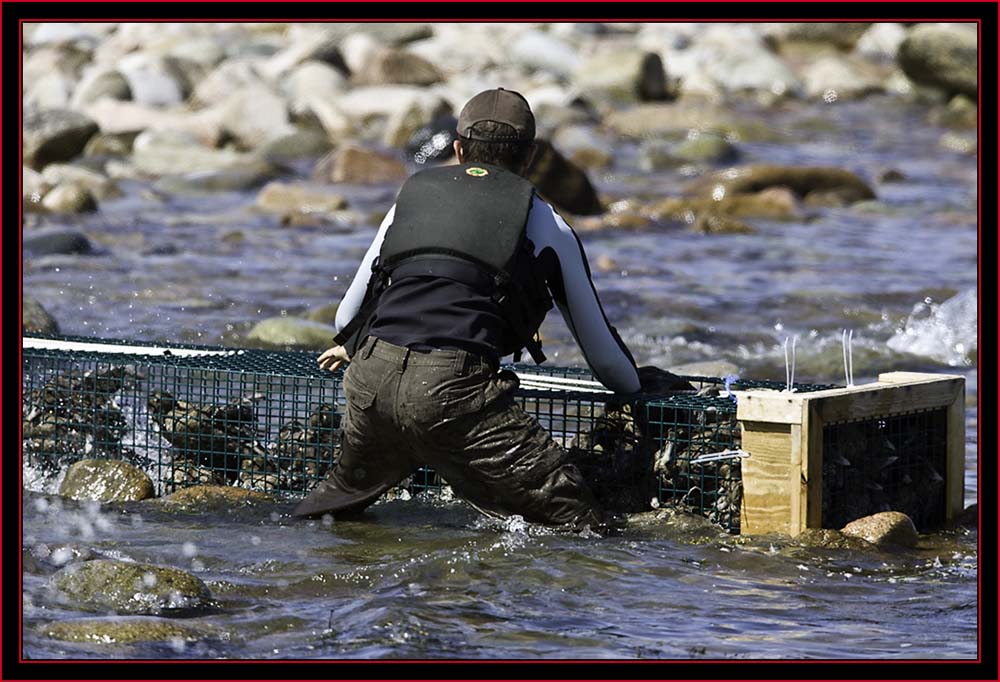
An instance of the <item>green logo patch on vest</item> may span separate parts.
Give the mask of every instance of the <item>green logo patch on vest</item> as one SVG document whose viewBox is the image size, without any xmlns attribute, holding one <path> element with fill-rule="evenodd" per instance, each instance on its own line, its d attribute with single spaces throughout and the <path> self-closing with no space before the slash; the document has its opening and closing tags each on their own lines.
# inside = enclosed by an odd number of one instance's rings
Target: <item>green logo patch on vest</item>
<svg viewBox="0 0 1000 682">
<path fill-rule="evenodd" d="M 466 169 L 466 173 L 471 176 L 476 177 L 483 177 L 488 175 L 489 173 L 486 169 L 479 167 L 471 167 Z"/>
</svg>

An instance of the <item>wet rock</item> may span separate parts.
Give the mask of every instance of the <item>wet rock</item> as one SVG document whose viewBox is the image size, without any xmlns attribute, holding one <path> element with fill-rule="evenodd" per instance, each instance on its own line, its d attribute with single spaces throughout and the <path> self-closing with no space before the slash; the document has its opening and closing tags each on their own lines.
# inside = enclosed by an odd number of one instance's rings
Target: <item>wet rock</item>
<svg viewBox="0 0 1000 682">
<path fill-rule="evenodd" d="M 330 325 L 334 325 L 337 311 L 339 307 L 339 303 L 329 303 L 309 310 L 306 315 L 306 319 Z"/>
<path fill-rule="evenodd" d="M 51 586 L 64 598 L 81 610 L 112 611 L 123 614 L 157 614 L 181 610 L 202 609 L 209 605 L 211 595 L 206 585 L 197 577 L 179 569 L 155 565 L 100 559 L 70 565 L 56 573 L 51 580 Z"/>
<path fill-rule="evenodd" d="M 59 490 L 61 496 L 79 500 L 94 500 L 104 502 L 138 501 L 155 496 L 153 484 L 149 476 L 140 469 L 129 463 L 117 460 L 97 459 L 86 459 L 74 463 L 68 469 Z"/>
<path fill-rule="evenodd" d="M 895 168 L 891 168 L 880 172 L 877 179 L 879 183 L 891 183 L 902 182 L 907 179 L 906 175 L 901 171 Z"/>
<path fill-rule="evenodd" d="M 675 169 L 684 164 L 685 161 L 674 155 L 674 147 L 671 143 L 660 140 L 644 140 L 640 146 L 638 157 L 638 167 L 645 172 L 650 172 Z"/>
<path fill-rule="evenodd" d="M 294 184 L 273 182 L 265 186 L 258 195 L 255 204 L 256 208 L 266 212 L 283 215 L 300 214 L 321 214 L 333 212 L 347 207 L 347 200 L 341 195 L 333 192 L 329 185 L 305 184 Z"/>
<path fill-rule="evenodd" d="M 590 126 L 578 125 L 571 125 L 559 129 L 553 139 L 553 143 L 566 154 L 573 163 L 583 168 L 591 169 L 607 167 L 612 164 L 614 156 L 614 145 L 606 136 L 600 135 Z"/>
<path fill-rule="evenodd" d="M 49 211 L 57 213 L 78 213 L 93 212 L 98 209 L 98 204 L 90 190 L 74 182 L 69 182 L 58 186 L 49 191 L 42 200 L 42 206 Z"/>
<path fill-rule="evenodd" d="M 317 158 L 328 152 L 333 146 L 326 132 L 308 129 L 300 129 L 278 136 L 263 144 L 258 150 L 261 157 L 272 163 L 279 163 L 292 160 Z"/>
<path fill-rule="evenodd" d="M 112 619 L 75 619 L 70 621 L 54 622 L 36 627 L 39 633 L 56 640 L 80 643 L 116 645 L 149 642 L 177 641 L 194 642 L 205 638 L 212 632 L 202 626 L 194 627 L 189 624 L 183 624 L 174 619 L 152 618 L 148 617 L 126 618 L 116 617 Z"/>
<path fill-rule="evenodd" d="M 248 86 L 233 93 L 228 97 L 223 106 L 222 122 L 225 130 L 244 149 L 253 149 L 270 140 L 294 132 L 285 102 L 269 88 L 258 86 Z"/>
<path fill-rule="evenodd" d="M 912 28 L 900 46 L 897 60 L 904 73 L 915 83 L 936 87 L 953 94 L 957 93 L 976 98 L 978 90 L 978 48 L 976 25 L 940 24 L 918 24 Z"/>
<path fill-rule="evenodd" d="M 24 549 L 22 555 L 26 560 L 29 556 L 32 564 L 31 572 L 37 574 L 50 574 L 71 563 L 92 560 L 99 557 L 88 548 L 73 544 L 48 545 L 43 543 L 37 543 L 32 546 L 30 550 Z"/>
<path fill-rule="evenodd" d="M 928 117 L 931 124 L 960 128 L 975 129 L 978 125 L 978 103 L 966 95 L 956 95 L 950 99 L 947 106 L 935 108 Z"/>
<path fill-rule="evenodd" d="M 723 214 L 742 218 L 755 217 L 782 220 L 789 220 L 801 218 L 801 213 L 795 193 L 784 187 L 778 186 L 766 189 L 760 192 L 744 194 L 727 194 L 718 199 L 712 198 L 691 199 L 687 198 L 668 198 L 647 207 L 642 212 L 658 220 L 668 219 L 676 222 L 693 223 L 701 213 Z"/>
<path fill-rule="evenodd" d="M 398 183 L 408 177 L 405 165 L 396 157 L 373 149 L 351 144 L 338 148 L 330 159 L 328 175 L 322 172 L 327 167 L 322 161 L 317 167 L 317 179 L 337 183 L 367 184 Z"/>
<path fill-rule="evenodd" d="M 943 135 L 940 140 L 940 145 L 946 149 L 963 154 L 976 154 L 978 150 L 978 138 L 976 134 L 961 134 L 952 132 L 948 132 Z"/>
<path fill-rule="evenodd" d="M 662 59 L 655 53 L 629 49 L 602 52 L 583 61 L 573 75 L 573 85 L 586 98 L 596 101 L 625 102 L 668 100 L 667 82 Z"/>
<path fill-rule="evenodd" d="M 740 220 L 724 213 L 701 212 L 691 226 L 691 231 L 702 234 L 752 234 L 756 232 L 753 228 Z"/>
<path fill-rule="evenodd" d="M 532 70 L 540 70 L 564 79 L 569 78 L 579 66 L 580 60 L 576 50 L 565 42 L 549 33 L 536 30 L 529 30 L 518 35 L 510 46 L 510 57 L 513 62 Z"/>
<path fill-rule="evenodd" d="M 251 160 L 246 166 L 228 169 L 197 171 L 180 175 L 170 175 L 162 177 L 153 184 L 153 189 L 160 192 L 176 194 L 203 194 L 212 192 L 249 190 L 260 186 L 271 174 L 271 167 L 265 163 Z"/>
<path fill-rule="evenodd" d="M 59 332 L 58 324 L 48 311 L 36 300 L 28 296 L 24 296 L 21 303 L 22 311 L 22 325 L 23 333 L 34 334 L 54 334 Z"/>
<path fill-rule="evenodd" d="M 24 211 L 39 211 L 44 209 L 41 203 L 43 197 L 51 188 L 51 184 L 45 181 L 43 175 L 32 169 L 26 166 L 22 166 L 22 207 Z"/>
<path fill-rule="evenodd" d="M 229 509 L 236 506 L 243 506 L 262 503 L 274 502 L 276 498 L 262 492 L 238 487 L 219 485 L 196 485 L 176 491 L 161 500 L 165 506 L 190 511 L 208 511 L 216 509 Z"/>
<path fill-rule="evenodd" d="M 673 150 L 673 155 L 683 161 L 709 163 L 720 163 L 734 161 L 739 155 L 738 150 L 728 141 L 723 136 L 713 133 L 695 132 Z"/>
<path fill-rule="evenodd" d="M 918 542 L 918 534 L 911 518 L 900 512 L 890 511 L 875 514 L 855 520 L 845 526 L 841 531 L 844 535 L 860 538 L 880 548 L 895 546 L 914 548 Z"/>
<path fill-rule="evenodd" d="M 429 86 L 444 80 L 443 74 L 438 68 L 423 58 L 404 50 L 384 49 L 374 53 L 361 69 L 352 76 L 352 80 L 359 85 L 400 85 Z"/>
<path fill-rule="evenodd" d="M 837 192 L 847 203 L 875 197 L 875 193 L 861 178 L 847 170 L 825 167 L 801 167 L 770 165 L 751 165 L 721 171 L 692 183 L 690 189 L 697 194 L 717 197 L 732 194 L 758 192 L 773 187 L 786 187 L 802 198 L 813 191 Z"/>
<path fill-rule="evenodd" d="M 804 530 L 794 538 L 794 542 L 802 547 L 825 549 L 870 552 L 877 548 L 863 538 L 846 535 L 840 531 L 829 529 L 822 529 L 810 528 Z"/>
<path fill-rule="evenodd" d="M 964 509 L 961 513 L 957 514 L 952 520 L 950 525 L 954 527 L 962 527 L 972 529 L 977 529 L 979 524 L 979 515 L 978 504 L 972 504 Z"/>
<path fill-rule="evenodd" d="M 116 100 L 132 100 L 132 93 L 127 79 L 119 71 L 111 69 L 91 68 L 83 77 L 74 90 L 71 98 L 70 105 L 73 109 L 82 109 L 104 97 Z"/>
<path fill-rule="evenodd" d="M 791 22 L 766 25 L 765 39 L 780 48 L 783 43 L 799 41 L 828 44 L 845 51 L 850 51 L 873 24 L 869 23 L 832 22 L 816 22 L 800 23 Z"/>
<path fill-rule="evenodd" d="M 83 233 L 77 231 L 58 228 L 49 228 L 31 232 L 23 237 L 22 246 L 26 256 L 36 257 L 53 254 L 88 254 L 93 251 L 91 243 Z"/>
<path fill-rule="evenodd" d="M 172 445 L 170 452 L 174 463 L 187 462 L 220 473 L 231 483 L 237 477 L 241 460 L 265 453 L 257 438 L 256 404 L 265 396 L 261 394 L 242 396 L 223 405 L 195 403 L 178 399 L 167 391 L 153 391 L 147 401 L 150 416 L 161 436 Z"/>
<path fill-rule="evenodd" d="M 325 350 L 331 346 L 333 337 L 338 333 L 332 326 L 304 319 L 292 317 L 276 317 L 263 320 L 255 325 L 248 334 L 247 340 L 261 344 L 267 347 L 293 347 L 318 350 Z"/>
<path fill-rule="evenodd" d="M 606 254 L 601 254 L 594 262 L 595 269 L 600 272 L 613 272 L 621 269 L 619 263 Z"/>
<path fill-rule="evenodd" d="M 527 177 L 536 187 L 540 195 L 558 209 L 578 215 L 595 215 L 603 212 L 603 208 L 595 190 L 585 172 L 560 154 L 549 142 L 543 139 L 536 139 L 537 151 L 529 169 Z"/>
<path fill-rule="evenodd" d="M 87 142 L 98 130 L 97 124 L 86 116 L 72 110 L 29 110 L 25 112 L 22 124 L 22 147 L 24 163 L 35 170 L 40 170 L 51 163 L 70 160 L 82 152 Z"/>
<path fill-rule="evenodd" d="M 272 452 L 272 462 L 281 473 L 282 487 L 286 490 L 307 494 L 317 483 L 325 477 L 329 469 L 339 458 L 339 430 L 342 418 L 333 404 L 324 404 L 312 411 L 304 425 L 295 419 L 282 425 Z"/>
<path fill-rule="evenodd" d="M 80 166 L 64 164 L 51 164 L 43 171 L 42 176 L 47 183 L 53 186 L 71 183 L 83 188 L 98 200 L 114 198 L 122 196 L 122 192 L 114 182 L 100 172 Z"/>
</svg>

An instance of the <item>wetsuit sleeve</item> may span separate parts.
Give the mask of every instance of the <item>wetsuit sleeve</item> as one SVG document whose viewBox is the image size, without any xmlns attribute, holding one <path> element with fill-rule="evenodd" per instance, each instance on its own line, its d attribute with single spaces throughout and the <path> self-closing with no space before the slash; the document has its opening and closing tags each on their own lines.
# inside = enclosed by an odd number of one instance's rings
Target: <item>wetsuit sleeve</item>
<svg viewBox="0 0 1000 682">
<path fill-rule="evenodd" d="M 535 246 L 535 256 L 543 261 L 556 260 L 549 283 L 553 298 L 596 378 L 609 389 L 623 394 L 640 390 L 640 382 L 635 363 L 629 351 L 605 316 L 593 283 L 583 247 L 574 231 L 547 203 L 535 196 L 525 233 Z"/>
<path fill-rule="evenodd" d="M 335 318 L 335 327 L 339 333 L 357 314 L 361 308 L 372 272 L 372 265 L 379 253 L 386 233 L 394 220 L 395 205 L 393 205 L 388 212 L 382 222 L 373 241 L 362 260 L 358 270 L 338 308 Z"/>
</svg>

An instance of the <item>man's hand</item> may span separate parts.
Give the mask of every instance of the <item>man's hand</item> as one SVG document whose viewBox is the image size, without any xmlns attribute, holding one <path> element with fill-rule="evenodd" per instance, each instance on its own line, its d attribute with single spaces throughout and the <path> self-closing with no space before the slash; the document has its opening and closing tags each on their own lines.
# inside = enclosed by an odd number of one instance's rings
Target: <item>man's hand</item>
<svg viewBox="0 0 1000 682">
<path fill-rule="evenodd" d="M 342 346 L 335 346 L 324 351 L 318 358 L 318 363 L 321 369 L 328 370 L 332 372 L 341 366 L 345 362 L 350 362 L 350 358 L 347 354 L 346 349 Z"/>
</svg>

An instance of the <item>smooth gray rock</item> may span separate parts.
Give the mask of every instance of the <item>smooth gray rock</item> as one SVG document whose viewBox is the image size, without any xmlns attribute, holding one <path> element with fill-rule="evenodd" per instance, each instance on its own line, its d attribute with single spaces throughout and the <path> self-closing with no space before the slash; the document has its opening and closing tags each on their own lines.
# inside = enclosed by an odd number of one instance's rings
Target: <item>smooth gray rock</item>
<svg viewBox="0 0 1000 682">
<path fill-rule="evenodd" d="M 347 208 L 347 200 L 328 184 L 271 182 L 265 186 L 258 195 L 254 206 L 263 212 L 282 214 L 303 214 L 328 213 Z"/>
<path fill-rule="evenodd" d="M 28 296 L 24 296 L 21 303 L 22 311 L 22 325 L 24 333 L 54 334 L 59 332 L 58 323 L 44 307 L 36 300 Z"/>
<path fill-rule="evenodd" d="M 243 149 L 254 149 L 268 141 L 291 133 L 295 130 L 291 124 L 286 102 L 269 88 L 258 86 L 248 86 L 230 95 L 223 106 L 223 126 L 230 136 L 236 140 Z"/>
<path fill-rule="evenodd" d="M 98 130 L 97 124 L 87 116 L 70 110 L 30 110 L 25 112 L 22 124 L 22 146 L 24 163 L 35 170 L 40 170 L 50 163 L 70 160 L 82 152 L 87 142 Z"/>
<path fill-rule="evenodd" d="M 116 67 L 128 83 L 132 100 L 142 104 L 159 107 L 183 103 L 185 97 L 183 85 L 178 80 L 176 71 L 165 65 L 162 58 L 156 58 L 144 53 L 134 53 L 119 60 Z"/>
<path fill-rule="evenodd" d="M 438 67 L 421 57 L 403 50 L 391 49 L 385 49 L 375 52 L 359 71 L 352 75 L 352 79 L 356 84 L 373 86 L 388 85 L 406 85 L 422 87 L 429 86 L 444 80 L 444 76 Z"/>
<path fill-rule="evenodd" d="M 100 459 L 85 459 L 73 463 L 68 469 L 59 490 L 61 496 L 79 500 L 93 500 L 105 502 L 137 501 L 153 497 L 155 493 L 152 481 L 147 474 L 130 463 L 118 460 Z"/>
<path fill-rule="evenodd" d="M 26 256 L 39 256 L 55 254 L 87 254 L 93 251 L 91 244 L 85 235 L 78 231 L 59 228 L 47 228 L 23 235 L 22 246 Z"/>
<path fill-rule="evenodd" d="M 321 350 L 331 347 L 333 338 L 337 333 L 336 327 L 300 318 L 290 317 L 276 317 L 263 320 L 255 325 L 248 333 L 247 340 L 261 344 L 268 347 L 294 347 Z"/>
<path fill-rule="evenodd" d="M 915 83 L 939 88 L 951 94 L 960 93 L 975 98 L 978 92 L 978 43 L 976 25 L 938 24 L 919 24 L 911 29 L 899 49 L 897 60 L 904 73 Z"/>
<path fill-rule="evenodd" d="M 333 145 L 328 135 L 324 132 L 312 129 L 298 129 L 274 138 L 262 145 L 258 151 L 260 156 L 272 163 L 278 163 L 291 160 L 317 158 L 330 151 Z"/>
<path fill-rule="evenodd" d="M 172 643 L 181 640 L 185 642 L 195 642 L 211 635 L 213 631 L 202 625 L 195 626 L 175 619 L 145 617 L 123 618 L 119 616 L 109 619 L 76 619 L 69 621 L 47 623 L 36 628 L 39 633 L 50 638 L 62 641 L 89 644 L 102 644 L 112 646 L 124 644 L 167 641 Z"/>
<path fill-rule="evenodd" d="M 70 181 L 60 185 L 49 191 L 42 200 L 42 206 L 50 212 L 74 214 L 78 213 L 93 212 L 98 209 L 98 204 L 92 192 L 87 188 L 75 182 Z"/>
<path fill-rule="evenodd" d="M 98 171 L 80 165 L 60 164 L 51 164 L 44 169 L 42 176 L 47 183 L 56 186 L 71 183 L 84 188 L 92 194 L 96 199 L 101 200 L 118 197 L 122 195 L 121 191 L 113 181 Z"/>
<path fill-rule="evenodd" d="M 657 53 L 631 49 L 602 52 L 583 61 L 574 73 L 572 81 L 575 88 L 587 99 L 620 103 L 632 103 L 640 101 L 663 100 L 668 98 L 666 75 L 661 58 Z"/>
<path fill-rule="evenodd" d="M 685 161 L 711 163 L 721 163 L 733 161 L 739 157 L 738 149 L 722 136 L 714 133 L 700 133 L 689 137 L 673 149 L 674 156 Z"/>
<path fill-rule="evenodd" d="M 769 24 L 765 33 L 765 38 L 780 47 L 781 43 L 793 41 L 810 42 L 828 44 L 845 51 L 853 49 L 858 41 L 873 24 L 870 23 L 832 22 L 790 22 Z"/>
<path fill-rule="evenodd" d="M 530 30 L 521 34 L 515 39 L 510 47 L 510 57 L 514 62 L 530 69 L 544 71 L 561 78 L 569 78 L 579 66 L 580 58 L 575 49 L 565 42 L 549 33 L 536 30 Z"/>
<path fill-rule="evenodd" d="M 132 93 L 128 80 L 118 70 L 93 69 L 86 73 L 74 90 L 71 101 L 71 108 L 76 109 L 81 109 L 105 97 L 116 100 L 132 100 Z"/>
<path fill-rule="evenodd" d="M 112 611 L 123 614 L 145 614 L 154 615 L 177 610 L 201 609 L 208 606 L 211 595 L 206 585 L 196 576 L 176 568 L 112 560 L 99 559 L 70 565 L 56 573 L 49 584 L 59 595 L 81 609 L 95 611 Z"/>
<path fill-rule="evenodd" d="M 846 525 L 841 531 L 845 535 L 862 539 L 881 548 L 897 546 L 911 548 L 916 546 L 919 540 L 917 531 L 910 517 L 900 512 L 891 511 L 879 513 L 858 519 Z"/>
</svg>

